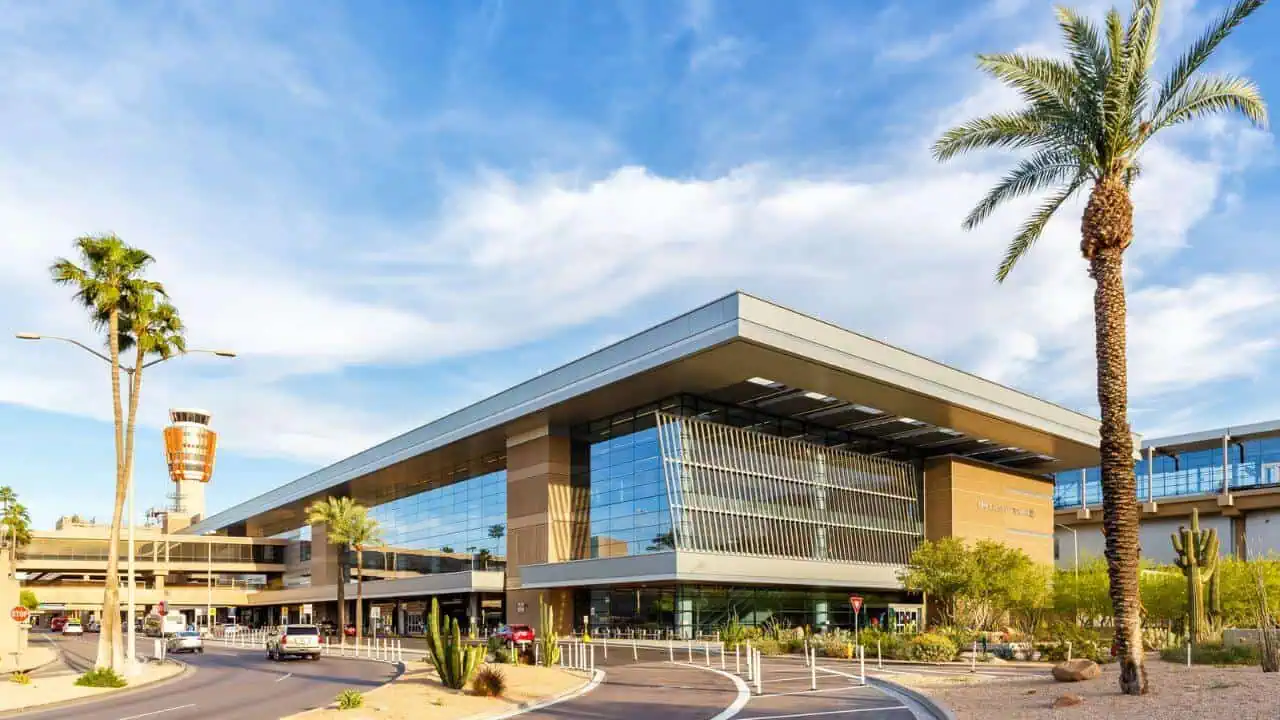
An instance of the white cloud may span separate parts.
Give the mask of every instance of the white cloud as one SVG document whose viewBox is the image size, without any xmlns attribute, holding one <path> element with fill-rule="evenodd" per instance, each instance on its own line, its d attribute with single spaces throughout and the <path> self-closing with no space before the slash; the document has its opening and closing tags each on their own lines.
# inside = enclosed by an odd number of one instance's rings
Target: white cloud
<svg viewBox="0 0 1280 720">
<path fill-rule="evenodd" d="M 0 309 L 0 327 L 86 337 L 83 317 L 44 275 L 48 262 L 84 231 L 113 230 L 157 255 L 156 276 L 169 283 L 189 325 L 192 345 L 235 348 L 243 357 L 231 364 L 190 358 L 148 375 L 143 422 L 162 425 L 167 405 L 209 406 L 228 447 L 313 461 L 335 460 L 471 398 L 469 389 L 440 389 L 431 361 L 505 349 L 601 319 L 681 309 L 739 287 L 963 367 L 1088 408 L 1091 402 L 1091 285 L 1077 251 L 1078 206 L 1068 209 L 1007 285 L 990 281 L 1004 244 L 1029 204 L 1004 211 L 978 233 L 962 233 L 958 221 L 1004 167 L 997 157 L 937 168 L 923 151 L 940 120 L 992 110 L 1009 97 L 989 83 L 921 121 L 914 143 L 863 164 L 803 169 L 766 159 L 705 176 L 665 176 L 638 162 L 598 171 L 446 172 L 443 185 L 424 187 L 414 211 L 394 211 L 350 198 L 367 190 L 345 176 L 404 169 L 391 137 L 402 128 L 375 112 L 377 91 L 355 81 L 369 73 L 337 42 L 326 73 L 261 37 L 216 24 L 182 43 L 175 37 L 85 75 L 94 62 L 59 59 L 56 44 L 27 41 L 0 26 L 6 61 L 32 70 L 0 78 L 0 97 L 16 110 L 0 122 L 0 238 L 9 261 L 0 274 L 13 299 Z M 1185 246 L 1188 231 L 1210 212 L 1233 165 L 1211 153 L 1191 156 L 1179 145 L 1153 146 L 1139 192 L 1138 239 L 1131 257 L 1134 396 L 1156 396 L 1179 383 L 1250 376 L 1271 356 L 1266 341 L 1223 346 L 1246 323 L 1271 322 L 1275 297 L 1257 274 L 1194 276 L 1155 285 L 1150 269 Z M 105 374 L 68 348 L 0 342 L 0 401 L 107 418 Z M 346 369 L 367 365 L 425 367 L 410 399 L 342 393 Z M 281 97 L 248 124 L 222 124 L 181 111 L 194 80 L 215 97 Z M 1214 146 L 1240 140 L 1230 125 L 1206 139 Z M 709 22 L 702 9 L 689 22 Z M 599 342 L 580 338 L 584 352 Z"/>
</svg>

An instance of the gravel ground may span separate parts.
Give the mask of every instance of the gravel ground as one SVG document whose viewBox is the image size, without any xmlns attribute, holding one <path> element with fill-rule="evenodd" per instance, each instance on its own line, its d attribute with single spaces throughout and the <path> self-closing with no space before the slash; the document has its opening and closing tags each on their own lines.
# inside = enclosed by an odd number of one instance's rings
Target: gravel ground
<svg viewBox="0 0 1280 720">
<path fill-rule="evenodd" d="M 1151 692 L 1138 698 L 1118 694 L 1118 666 L 1114 663 L 1103 666 L 1101 678 L 1075 683 L 1057 683 L 1047 674 L 982 682 L 972 681 L 963 684 L 923 683 L 918 687 L 955 711 L 958 720 L 998 718 L 1036 719 L 1045 718 L 1101 719 L 1128 718 L 1155 720 L 1194 718 L 1229 718 L 1233 720 L 1274 720 L 1280 717 L 1280 673 L 1265 674 L 1257 667 L 1224 667 L 1198 666 L 1188 669 L 1183 665 L 1165 662 L 1152 656 L 1146 661 Z M 1055 710 L 1051 708 L 1053 701 L 1065 693 L 1074 693 L 1085 700 L 1082 704 Z"/>
</svg>

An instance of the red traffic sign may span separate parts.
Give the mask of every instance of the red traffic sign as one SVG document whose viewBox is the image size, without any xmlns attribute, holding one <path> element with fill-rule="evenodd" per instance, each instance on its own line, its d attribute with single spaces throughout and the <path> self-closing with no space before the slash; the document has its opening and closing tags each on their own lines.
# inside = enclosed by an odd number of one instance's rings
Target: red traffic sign
<svg viewBox="0 0 1280 720">
<path fill-rule="evenodd" d="M 156 610 L 158 614 L 162 616 L 166 614 L 166 603 L 163 599 L 157 603 Z"/>
<path fill-rule="evenodd" d="M 29 611 L 26 607 L 20 606 L 16 606 L 11 609 L 10 616 L 15 622 L 22 623 L 27 621 L 30 615 Z"/>
<path fill-rule="evenodd" d="M 849 600 L 850 604 L 855 615 L 860 613 L 863 603 L 863 597 L 856 595 L 850 595 Z"/>
</svg>

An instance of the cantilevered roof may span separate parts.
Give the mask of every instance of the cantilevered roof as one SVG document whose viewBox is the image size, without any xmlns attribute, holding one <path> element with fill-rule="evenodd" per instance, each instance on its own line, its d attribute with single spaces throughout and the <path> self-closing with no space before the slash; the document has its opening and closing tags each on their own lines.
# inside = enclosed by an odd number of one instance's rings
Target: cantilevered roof
<svg viewBox="0 0 1280 720">
<path fill-rule="evenodd" d="M 1280 419 L 1262 422 L 1224 427 L 1147 440 L 1142 443 L 1142 449 L 1155 448 L 1157 452 L 1170 453 L 1187 452 L 1221 446 L 1223 437 L 1229 437 L 1231 441 L 1242 441 L 1268 437 L 1280 436 Z"/>
<path fill-rule="evenodd" d="M 386 495 L 387 487 L 418 486 L 428 474 L 438 476 L 483 456 L 492 462 L 504 453 L 507 434 L 529 421 L 562 425 L 586 422 L 684 392 L 741 405 L 849 434 L 853 446 L 866 452 L 928 455 L 954 453 L 1043 473 L 1098 464 L 1098 423 L 1096 419 L 746 294 L 734 293 L 600 350 L 193 524 L 189 533 L 211 532 L 253 519 L 272 532 L 287 529 L 280 524 L 299 516 L 301 504 L 327 493 L 348 492 L 365 500 Z"/>
</svg>

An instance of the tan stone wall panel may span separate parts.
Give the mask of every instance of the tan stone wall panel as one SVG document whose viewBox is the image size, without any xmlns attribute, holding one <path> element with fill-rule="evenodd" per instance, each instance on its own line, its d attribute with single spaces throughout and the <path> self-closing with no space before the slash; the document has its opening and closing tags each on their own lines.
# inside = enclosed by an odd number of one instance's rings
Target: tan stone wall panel
<svg viewBox="0 0 1280 720">
<path fill-rule="evenodd" d="M 925 475 L 926 538 L 933 539 L 952 535 L 970 540 L 990 539 L 1024 550 L 1035 561 L 1047 564 L 1053 563 L 1053 488 L 1050 480 L 977 462 L 954 458 L 938 458 L 927 463 Z"/>
</svg>

